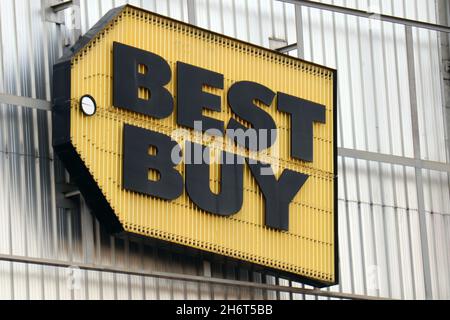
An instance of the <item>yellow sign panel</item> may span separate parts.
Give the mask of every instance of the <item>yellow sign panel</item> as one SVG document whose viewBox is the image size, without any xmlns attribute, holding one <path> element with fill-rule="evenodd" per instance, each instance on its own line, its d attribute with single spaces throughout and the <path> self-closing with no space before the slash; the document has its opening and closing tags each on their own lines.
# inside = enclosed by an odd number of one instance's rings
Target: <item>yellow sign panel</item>
<svg viewBox="0 0 450 320">
<path fill-rule="evenodd" d="M 304 278 L 317 285 L 330 285 L 337 282 L 336 185 L 335 105 L 336 71 L 172 20 L 131 6 L 126 6 L 111 11 L 54 68 L 54 146 L 89 204 L 100 220 L 114 232 L 125 232 L 155 238 L 252 263 L 257 266 Z M 243 140 L 239 141 L 227 134 L 229 128 L 254 128 L 275 129 L 265 147 L 252 147 Z M 193 145 L 201 147 L 201 154 L 210 159 L 208 166 L 189 166 L 185 155 L 193 150 Z M 177 146 L 176 160 L 157 158 L 166 146 Z M 227 167 L 222 162 L 225 153 L 242 162 Z M 218 135 L 203 131 L 217 128 Z M 205 127 L 198 129 L 196 119 Z"/>
</svg>

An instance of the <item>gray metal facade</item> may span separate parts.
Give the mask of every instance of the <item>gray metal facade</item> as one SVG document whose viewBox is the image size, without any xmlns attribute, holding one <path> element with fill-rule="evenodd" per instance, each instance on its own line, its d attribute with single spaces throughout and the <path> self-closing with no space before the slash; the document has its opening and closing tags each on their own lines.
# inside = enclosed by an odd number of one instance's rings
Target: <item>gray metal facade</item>
<svg viewBox="0 0 450 320">
<path fill-rule="evenodd" d="M 295 1 L 255 0 L 136 0 L 129 3 L 224 34 L 267 47 L 274 43 L 299 44 L 289 53 L 339 70 L 339 219 L 340 285 L 324 291 L 370 296 L 403 299 L 450 299 L 450 210 L 448 133 L 446 127 L 446 110 L 443 59 L 447 54 L 441 38 L 449 35 L 428 29 L 414 28 L 377 20 L 377 13 L 434 23 L 440 23 L 438 0 L 329 0 L 322 3 L 354 8 L 374 13 L 370 19 L 303 6 L 294 6 Z M 0 5 L 0 299 L 172 299 L 249 298 L 312 299 L 318 296 L 275 291 L 263 287 L 243 287 L 233 282 L 228 285 L 181 277 L 186 275 L 249 281 L 273 285 L 303 287 L 298 284 L 243 268 L 226 260 L 210 263 L 171 249 L 158 247 L 151 241 L 115 238 L 105 233 L 78 195 L 66 200 L 68 177 L 51 149 L 51 91 L 52 65 L 70 41 L 70 29 L 79 27 L 83 34 L 110 9 L 127 1 L 81 0 L 79 14 L 81 25 L 69 25 L 79 17 L 65 12 L 65 26 L 48 21 L 58 17 L 45 10 L 48 0 L 1 0 Z M 93 266 L 81 270 L 65 268 L 70 265 Z M 159 275 L 154 272 L 164 272 L 179 276 Z M 119 270 L 136 271 L 130 274 Z"/>
</svg>

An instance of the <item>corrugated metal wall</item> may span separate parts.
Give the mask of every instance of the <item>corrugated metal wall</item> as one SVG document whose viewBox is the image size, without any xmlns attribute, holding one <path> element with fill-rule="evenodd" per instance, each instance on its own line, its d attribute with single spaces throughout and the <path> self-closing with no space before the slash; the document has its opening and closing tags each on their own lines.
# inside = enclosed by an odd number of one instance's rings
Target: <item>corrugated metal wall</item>
<svg viewBox="0 0 450 320">
<path fill-rule="evenodd" d="M 339 72 L 339 143 L 341 147 L 414 158 L 408 79 L 409 73 L 407 61 L 405 30 L 403 26 L 312 9 L 302 9 L 304 47 L 305 59 L 337 68 Z M 341 158 L 339 162 L 340 181 L 339 190 L 340 244 L 342 281 L 340 290 L 401 298 L 424 298 L 423 271 L 416 190 L 414 169 L 387 164 Z M 446 162 L 444 119 L 441 87 L 438 32 L 414 29 L 413 32 L 421 153 L 422 159 Z M 447 174 L 423 170 L 424 189 L 431 267 L 433 298 L 450 298 L 449 252 L 450 244 L 446 230 L 449 225 L 449 182 Z M 345 1 L 328 1 L 328 3 L 436 23 L 436 5 L 434 1 Z"/>
<path fill-rule="evenodd" d="M 162 248 L 158 249 L 150 242 L 114 238 L 104 232 L 83 203 L 75 210 L 57 209 L 55 186 L 66 180 L 64 170 L 54 158 L 50 138 L 50 113 L 1 103 L 0 112 L 0 248 L 0 254 L 26 256 L 105 265 L 114 265 L 136 269 L 159 270 L 274 283 L 276 279 L 224 263 L 205 264 L 201 261 Z M 301 13 L 301 32 L 305 59 L 339 69 L 339 146 L 410 157 L 414 157 L 404 27 L 312 9 L 302 8 Z M 339 158 L 339 193 L 341 284 L 329 290 L 398 298 L 425 298 L 425 293 L 414 168 Z M 0 262 L 0 298 L 8 299 L 135 298 L 290 298 L 288 294 L 204 285 L 167 280 L 94 272 L 80 272 L 81 283 L 77 290 L 69 290 L 67 282 L 70 278 L 66 269 L 4 262 Z M 51 66 L 62 53 L 64 28 L 45 21 L 41 0 L 1 0 L 0 5 L 0 92 L 50 101 Z M 294 6 L 276 1 L 195 0 L 197 25 L 267 47 L 271 38 L 285 39 L 288 44 L 298 41 Z M 431 31 L 414 29 L 414 47 L 421 150 L 423 159 L 447 162 L 440 70 L 438 33 Z M 431 267 L 433 299 L 450 298 L 450 233 L 449 182 L 447 174 L 423 170 L 425 203 Z M 436 2 L 431 0 L 351 1 L 326 1 L 347 6 L 432 22 L 436 22 Z M 142 0 L 131 3 L 184 21 L 188 21 L 188 4 L 185 0 L 151 1 Z M 86 32 L 107 10 L 126 2 L 105 0 L 81 0 L 82 31 Z"/>
</svg>

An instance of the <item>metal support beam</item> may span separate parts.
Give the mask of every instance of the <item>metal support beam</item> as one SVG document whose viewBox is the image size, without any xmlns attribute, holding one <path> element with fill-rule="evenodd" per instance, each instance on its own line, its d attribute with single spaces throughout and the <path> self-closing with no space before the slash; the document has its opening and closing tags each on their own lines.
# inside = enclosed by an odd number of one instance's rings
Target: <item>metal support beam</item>
<svg viewBox="0 0 450 320">
<path fill-rule="evenodd" d="M 46 0 L 41 0 L 41 4 L 43 9 L 45 13 L 45 21 L 57 24 L 58 25 L 62 25 L 65 23 L 64 14 L 62 11 L 66 9 L 62 3 L 66 1 Z M 59 6 L 61 3 L 61 7 Z"/>
<path fill-rule="evenodd" d="M 55 189 L 56 203 L 56 207 L 59 208 L 70 209 L 74 210 L 79 208 L 79 199 L 75 199 L 73 198 L 80 195 L 78 187 L 72 184 L 64 183 L 56 183 Z"/>
<path fill-rule="evenodd" d="M 81 23 L 80 0 L 42 0 L 45 12 L 46 21 L 54 23 L 58 25 L 65 25 L 64 32 L 64 46 L 68 47 L 74 45 L 82 35 L 81 30 Z"/>
<path fill-rule="evenodd" d="M 298 46 L 296 42 L 295 44 L 293 44 L 285 46 L 275 49 L 277 51 L 281 53 L 287 53 L 294 50 L 298 49 Z"/>
<path fill-rule="evenodd" d="M 0 93 L 0 104 L 6 104 L 20 106 L 35 109 L 47 111 L 51 111 L 51 102 L 44 100 L 35 99 L 26 97 L 12 95 L 8 94 Z"/>
<path fill-rule="evenodd" d="M 69 26 L 68 24 L 69 32 L 69 45 L 71 46 L 75 44 L 79 39 L 82 35 L 81 26 L 81 9 L 80 0 L 71 0 L 72 4 L 70 8 L 69 15 Z"/>
<path fill-rule="evenodd" d="M 370 161 L 385 163 L 409 167 L 413 167 L 417 168 L 441 172 L 445 172 L 450 173 L 450 164 L 431 161 L 417 159 L 398 156 L 377 153 L 357 150 L 351 149 L 339 148 L 338 153 L 339 156 L 347 158 L 351 158 Z"/>
<path fill-rule="evenodd" d="M 64 0 L 62 1 L 53 1 L 50 5 L 50 6 L 55 13 L 62 11 L 72 6 L 73 4 L 73 0 Z"/>
<path fill-rule="evenodd" d="M 408 66 L 411 118 L 413 138 L 414 155 L 415 159 L 420 160 L 421 156 L 420 136 L 418 115 L 417 94 L 415 68 L 414 46 L 412 28 L 410 25 L 405 28 L 406 38 L 407 60 Z M 429 251 L 426 219 L 424 195 L 423 177 L 421 168 L 417 167 L 415 169 L 418 209 L 419 223 L 422 257 L 424 278 L 425 292 L 426 299 L 432 299 L 431 269 Z"/>
<path fill-rule="evenodd" d="M 195 0 L 187 0 L 188 21 L 190 23 L 188 24 L 197 25 L 196 10 Z"/>
<path fill-rule="evenodd" d="M 297 51 L 297 55 L 300 59 L 304 59 L 304 45 L 303 26 L 303 22 L 302 7 L 299 5 L 295 5 L 295 17 L 296 25 L 297 45 L 296 43 Z"/>
<path fill-rule="evenodd" d="M 384 22 L 388 22 L 396 24 L 401 24 L 407 26 L 427 29 L 446 33 L 450 33 L 450 27 L 447 26 L 412 20 L 399 17 L 382 14 L 344 7 L 330 4 L 315 2 L 317 1 L 303 0 L 277 0 L 295 5 L 299 5 L 339 13 L 356 16 L 364 18 L 370 18 L 379 20 Z"/>
<path fill-rule="evenodd" d="M 450 27 L 439 24 L 435 24 L 402 18 L 393 16 L 370 12 L 339 6 L 307 0 L 276 0 L 283 2 L 293 4 L 297 7 L 303 6 L 323 10 L 355 16 L 370 19 L 376 19 L 381 21 L 413 27 L 421 28 L 446 33 L 450 33 Z M 302 44 L 294 43 L 282 48 L 278 49 L 279 52 L 286 53 L 298 48 Z"/>
<path fill-rule="evenodd" d="M 273 37 L 270 37 L 269 40 L 269 48 L 273 50 L 277 50 L 278 51 L 283 52 L 283 51 L 279 51 L 281 50 L 287 46 L 287 42 L 285 39 L 281 39 Z M 293 50 L 291 49 L 285 51 L 284 52 L 288 52 Z"/>
<path fill-rule="evenodd" d="M 442 93 L 444 106 L 446 129 L 447 161 L 450 161 L 450 34 L 441 34 L 439 38 L 440 38 L 440 56 L 442 63 L 441 67 L 442 81 Z M 448 4 L 448 0 L 438 0 L 437 10 L 438 20 L 440 24 L 448 24 L 450 21 L 450 5 Z"/>
<path fill-rule="evenodd" d="M 319 296 L 333 298 L 357 300 L 386 300 L 378 297 L 374 297 L 326 291 L 322 291 L 317 289 L 311 289 L 273 285 L 242 281 L 190 275 L 155 271 L 145 271 L 141 270 L 131 271 L 129 269 L 107 266 L 102 266 L 91 264 L 77 263 L 46 259 L 6 255 L 0 254 L 0 261 L 38 265 L 63 268 L 72 268 L 76 267 L 82 270 L 126 275 L 147 277 L 200 283 L 221 285 L 228 286 L 267 290 L 281 292 Z"/>
</svg>

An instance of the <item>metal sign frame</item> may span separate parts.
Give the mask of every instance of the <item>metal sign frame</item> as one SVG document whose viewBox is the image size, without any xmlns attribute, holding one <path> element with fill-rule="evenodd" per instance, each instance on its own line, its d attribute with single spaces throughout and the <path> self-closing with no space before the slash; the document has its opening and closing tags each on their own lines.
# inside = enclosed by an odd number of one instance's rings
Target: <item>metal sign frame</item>
<svg viewBox="0 0 450 320">
<path fill-rule="evenodd" d="M 73 57 L 82 50 L 112 21 L 116 18 L 127 8 L 132 8 L 144 12 L 148 11 L 130 5 L 126 5 L 110 11 L 55 64 L 53 82 L 54 89 L 53 102 L 53 147 L 71 175 L 72 180 L 77 184 L 87 203 L 103 226 L 112 233 L 128 236 L 141 237 L 133 233 L 126 232 L 117 217 L 103 193 L 73 145 L 70 132 L 71 122 L 71 62 Z M 337 201 L 338 201 L 337 184 L 338 151 L 337 144 L 337 71 L 292 57 L 288 58 L 296 60 L 331 71 L 333 75 L 333 147 L 334 185 L 333 190 L 334 196 L 333 221 L 334 233 L 334 282 L 325 282 L 247 261 L 233 258 L 226 258 L 230 261 L 234 261 L 238 264 L 251 265 L 253 269 L 307 284 L 317 287 L 325 287 L 339 283 L 338 224 Z M 156 14 L 152 12 L 148 12 L 155 16 L 216 35 L 262 50 L 285 57 L 281 53 L 241 41 Z M 210 260 L 223 259 L 221 255 L 170 242 L 169 246 L 175 248 L 182 248 L 195 255 L 200 255 L 204 258 Z M 165 240 L 160 243 L 165 246 Z"/>
</svg>

